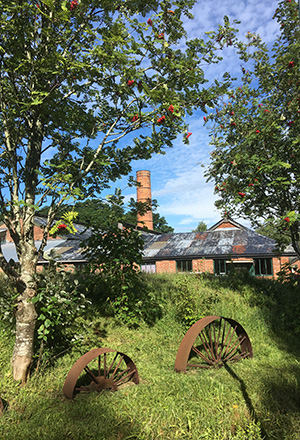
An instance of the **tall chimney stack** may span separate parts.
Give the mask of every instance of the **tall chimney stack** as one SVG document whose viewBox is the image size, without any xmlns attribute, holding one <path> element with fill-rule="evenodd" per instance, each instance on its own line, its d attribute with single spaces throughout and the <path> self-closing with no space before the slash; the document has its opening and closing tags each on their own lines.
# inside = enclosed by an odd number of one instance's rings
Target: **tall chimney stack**
<svg viewBox="0 0 300 440">
<path fill-rule="evenodd" d="M 137 171 L 136 175 L 136 179 L 139 184 L 137 187 L 137 202 L 151 202 L 152 199 L 151 190 L 150 171 L 142 170 L 141 171 Z M 137 227 L 147 227 L 149 230 L 153 230 L 153 218 L 152 209 L 150 209 L 142 215 L 138 213 L 137 216 Z"/>
</svg>

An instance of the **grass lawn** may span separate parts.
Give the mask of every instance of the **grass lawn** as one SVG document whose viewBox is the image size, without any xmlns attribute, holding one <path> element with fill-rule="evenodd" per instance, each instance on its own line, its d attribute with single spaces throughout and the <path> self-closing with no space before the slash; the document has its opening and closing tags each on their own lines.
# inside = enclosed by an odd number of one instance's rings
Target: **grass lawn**
<svg viewBox="0 0 300 440">
<path fill-rule="evenodd" d="M 300 302 L 295 300 L 300 290 L 296 287 L 279 289 L 277 285 L 262 281 L 256 284 L 239 284 L 194 277 L 184 278 L 154 276 L 149 282 L 158 293 L 162 309 L 162 317 L 151 327 L 145 324 L 136 329 L 130 329 L 112 318 L 96 316 L 98 344 L 89 337 L 80 348 L 73 349 L 32 375 L 27 385 L 22 387 L 12 380 L 9 363 L 13 345 L 13 338 L 7 330 L 1 329 L 0 352 L 0 395 L 7 407 L 0 418 L 0 438 L 4 440 L 27 440 L 93 439 L 97 440 L 160 439 L 257 440 L 261 439 L 300 440 L 300 353 L 299 332 L 292 318 L 297 312 Z M 200 316 L 214 314 L 232 318 L 241 323 L 246 330 L 253 345 L 254 357 L 218 369 L 194 370 L 184 373 L 174 373 L 174 364 L 179 344 L 187 329 L 183 323 L 189 311 L 184 311 L 183 284 L 193 298 L 193 313 Z M 68 401 L 61 392 L 68 371 L 79 356 L 94 347 L 109 347 L 123 352 L 130 356 L 137 366 L 141 384 L 124 386 L 116 392 L 104 391 L 100 393 L 81 394 Z M 285 302 L 280 295 L 286 294 Z"/>
</svg>

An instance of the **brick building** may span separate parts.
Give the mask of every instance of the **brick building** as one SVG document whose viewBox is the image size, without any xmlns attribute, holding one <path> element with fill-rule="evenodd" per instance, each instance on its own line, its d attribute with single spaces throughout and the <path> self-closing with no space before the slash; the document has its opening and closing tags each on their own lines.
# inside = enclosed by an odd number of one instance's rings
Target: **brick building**
<svg viewBox="0 0 300 440">
<path fill-rule="evenodd" d="M 142 267 L 143 271 L 160 273 L 165 272 L 171 273 L 188 271 L 212 273 L 218 275 L 228 274 L 232 269 L 246 270 L 254 276 L 276 277 L 283 264 L 291 262 L 296 256 L 295 252 L 290 245 L 280 256 L 276 254 L 276 244 L 275 240 L 265 237 L 229 218 L 224 218 L 205 232 L 176 233 L 157 235 L 145 234 L 144 263 Z"/>
<path fill-rule="evenodd" d="M 263 236 L 235 221 L 231 218 L 225 218 L 221 220 L 205 232 L 174 233 L 162 234 L 153 231 L 153 220 L 151 206 L 151 192 L 150 171 L 137 171 L 136 181 L 140 183 L 137 188 L 137 202 L 149 202 L 150 208 L 137 218 L 137 229 L 141 231 L 145 243 L 144 247 L 142 271 L 154 273 L 203 272 L 219 275 L 226 275 L 233 269 L 246 270 L 251 274 L 255 276 L 277 277 L 277 274 L 285 263 L 290 263 L 298 258 L 292 246 L 288 246 L 280 256 L 276 252 L 276 240 Z M 81 242 L 90 236 L 92 230 L 87 230 L 84 226 L 76 224 L 77 233 L 54 238 L 50 236 L 43 256 L 39 261 L 39 267 L 48 264 L 47 255 L 51 250 L 56 255 L 57 260 L 70 269 L 79 268 L 87 261 L 82 253 Z M 7 229 L 2 225 L 0 231 L 1 249 L 8 262 L 11 258 L 17 262 L 17 257 L 15 247 Z M 46 220 L 36 216 L 34 234 L 37 249 L 39 248 Z"/>
</svg>

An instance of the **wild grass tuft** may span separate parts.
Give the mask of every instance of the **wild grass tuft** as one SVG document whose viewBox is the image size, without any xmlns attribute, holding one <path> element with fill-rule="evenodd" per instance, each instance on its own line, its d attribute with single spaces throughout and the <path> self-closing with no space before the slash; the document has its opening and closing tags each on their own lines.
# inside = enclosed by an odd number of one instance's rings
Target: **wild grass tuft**
<svg viewBox="0 0 300 440">
<path fill-rule="evenodd" d="M 123 440 L 127 439 L 148 440 L 200 439 L 215 440 L 296 440 L 300 438 L 300 362 L 300 344 L 298 338 L 298 323 L 294 314 L 300 303 L 300 289 L 296 286 L 284 286 L 265 280 L 225 278 L 221 279 L 182 274 L 174 276 L 153 275 L 145 277 L 148 290 L 160 305 L 162 315 L 151 327 L 142 321 L 137 329 L 129 328 L 115 319 L 102 316 L 97 311 L 77 320 L 84 337 L 80 349 L 76 345 L 53 362 L 32 375 L 27 385 L 22 388 L 11 379 L 10 360 L 14 338 L 4 325 L 0 323 L 0 365 L 1 369 L 0 393 L 6 408 L 0 420 L 0 438 L 4 440 L 33 440 L 65 440 Z M 174 364 L 177 350 L 190 322 L 209 314 L 219 315 L 236 319 L 246 330 L 253 344 L 254 358 L 249 359 L 214 370 L 191 371 L 185 374 L 174 373 Z M 106 346 L 122 351 L 132 358 L 138 369 L 141 381 L 139 385 L 126 386 L 114 393 L 110 392 L 83 394 L 70 401 L 63 396 L 62 387 L 68 371 L 81 354 L 97 346 Z"/>
</svg>

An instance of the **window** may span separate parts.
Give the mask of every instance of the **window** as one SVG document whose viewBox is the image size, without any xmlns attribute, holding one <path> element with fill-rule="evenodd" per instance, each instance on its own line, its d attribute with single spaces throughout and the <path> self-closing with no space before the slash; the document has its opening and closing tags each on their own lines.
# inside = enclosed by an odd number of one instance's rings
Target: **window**
<svg viewBox="0 0 300 440">
<path fill-rule="evenodd" d="M 177 271 L 180 272 L 191 272 L 193 270 L 192 267 L 192 260 L 178 260 L 176 261 Z"/>
<path fill-rule="evenodd" d="M 152 273 L 156 273 L 156 265 L 154 261 L 154 263 L 148 262 L 144 262 L 140 267 L 141 272 Z"/>
<path fill-rule="evenodd" d="M 226 260 L 224 259 L 215 259 L 214 262 L 214 271 L 215 275 L 222 275 L 226 274 Z"/>
<path fill-rule="evenodd" d="M 263 258 L 261 259 L 254 259 L 255 271 L 255 275 L 258 276 L 271 276 L 273 275 L 272 260 L 271 258 Z"/>
</svg>

